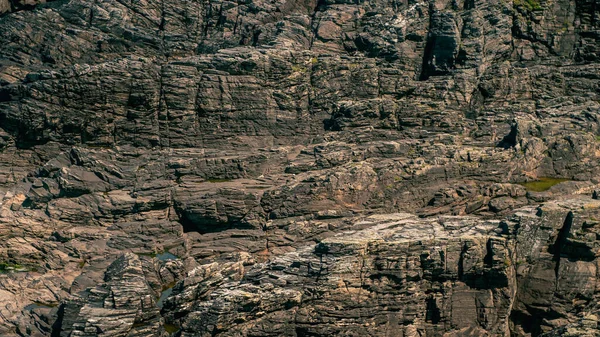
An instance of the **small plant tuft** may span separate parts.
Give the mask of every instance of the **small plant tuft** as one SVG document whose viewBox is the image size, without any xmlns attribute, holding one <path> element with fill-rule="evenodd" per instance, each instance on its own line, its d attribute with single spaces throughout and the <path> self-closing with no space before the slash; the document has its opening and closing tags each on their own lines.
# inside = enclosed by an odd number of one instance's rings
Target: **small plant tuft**
<svg viewBox="0 0 600 337">
<path fill-rule="evenodd" d="M 522 7 L 530 11 L 542 9 L 541 5 L 539 1 L 540 0 L 514 0 L 513 3 L 514 7 Z"/>
</svg>

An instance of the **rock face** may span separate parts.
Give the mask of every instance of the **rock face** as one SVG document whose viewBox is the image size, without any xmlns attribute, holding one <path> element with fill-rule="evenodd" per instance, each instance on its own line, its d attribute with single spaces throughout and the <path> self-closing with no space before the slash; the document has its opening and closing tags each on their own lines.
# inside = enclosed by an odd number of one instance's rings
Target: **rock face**
<svg viewBox="0 0 600 337">
<path fill-rule="evenodd" d="M 161 327 L 159 309 L 156 304 L 152 289 L 146 281 L 140 259 L 134 253 L 126 253 L 115 260 L 106 270 L 103 281 L 93 288 L 89 288 L 82 292 L 76 297 L 67 301 L 62 307 L 57 321 L 60 325 L 55 331 L 65 336 L 113 336 L 117 335 L 138 336 L 160 336 Z"/>
<path fill-rule="evenodd" d="M 0 0 L 0 336 L 447 336 L 600 336 L 600 259 L 600 42 L 597 2 L 584 0 L 333 1 L 329 0 L 168 1 Z"/>
</svg>

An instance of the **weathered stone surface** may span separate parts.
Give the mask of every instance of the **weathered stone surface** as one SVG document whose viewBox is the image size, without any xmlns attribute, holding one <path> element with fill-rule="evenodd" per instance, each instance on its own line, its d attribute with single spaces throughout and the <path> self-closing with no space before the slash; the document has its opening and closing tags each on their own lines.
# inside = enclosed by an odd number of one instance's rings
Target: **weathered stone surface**
<svg viewBox="0 0 600 337">
<path fill-rule="evenodd" d="M 0 336 L 169 336 L 279 336 L 599 336 L 598 275 L 600 152 L 598 6 L 593 0 L 336 1 L 330 0 L 172 1 L 0 0 Z"/>
</svg>

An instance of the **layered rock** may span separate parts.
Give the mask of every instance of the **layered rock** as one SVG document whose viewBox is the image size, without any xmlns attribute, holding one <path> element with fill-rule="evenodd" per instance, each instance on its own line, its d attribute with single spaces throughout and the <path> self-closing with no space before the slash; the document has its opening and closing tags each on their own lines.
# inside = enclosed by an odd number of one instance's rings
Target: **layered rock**
<svg viewBox="0 0 600 337">
<path fill-rule="evenodd" d="M 596 224 L 590 222 L 600 209 L 600 204 L 587 197 L 521 209 L 506 220 L 485 220 L 478 218 L 444 216 L 428 220 L 421 220 L 410 214 L 379 215 L 355 220 L 355 225 L 365 229 L 346 232 L 324 240 L 315 246 L 303 248 L 249 268 L 242 261 L 220 265 L 212 264 L 200 266 L 190 272 L 185 280 L 180 282 L 164 308 L 170 321 L 180 324 L 182 336 L 275 335 L 315 335 L 319 336 L 356 335 L 388 335 L 503 336 L 515 333 L 521 335 L 572 331 L 580 324 L 586 324 L 589 336 L 597 333 L 590 308 L 596 303 L 596 264 L 594 230 Z M 564 327 L 566 322 L 573 322 L 574 327 Z"/>
<path fill-rule="evenodd" d="M 307 336 L 353 335 L 388 336 L 545 336 L 598 334 L 596 232 L 599 182 L 598 25 L 596 3 L 582 0 L 448 1 L 220 1 L 32 1 L 0 0 L 0 267 L 0 334 L 8 336 L 157 336 L 178 335 Z"/>
</svg>

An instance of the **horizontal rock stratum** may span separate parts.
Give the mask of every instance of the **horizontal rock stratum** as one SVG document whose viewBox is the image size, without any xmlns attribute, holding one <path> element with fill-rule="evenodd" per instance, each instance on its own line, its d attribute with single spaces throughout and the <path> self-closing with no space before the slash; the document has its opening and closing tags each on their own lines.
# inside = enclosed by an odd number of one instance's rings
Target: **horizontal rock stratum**
<svg viewBox="0 0 600 337">
<path fill-rule="evenodd" d="M 255 337 L 395 336 L 418 337 L 501 336 L 511 337 L 600 336 L 600 20 L 600 6 L 595 0 L 268 0 L 227 1 L 223 0 L 0 0 L 0 336 Z"/>
</svg>

